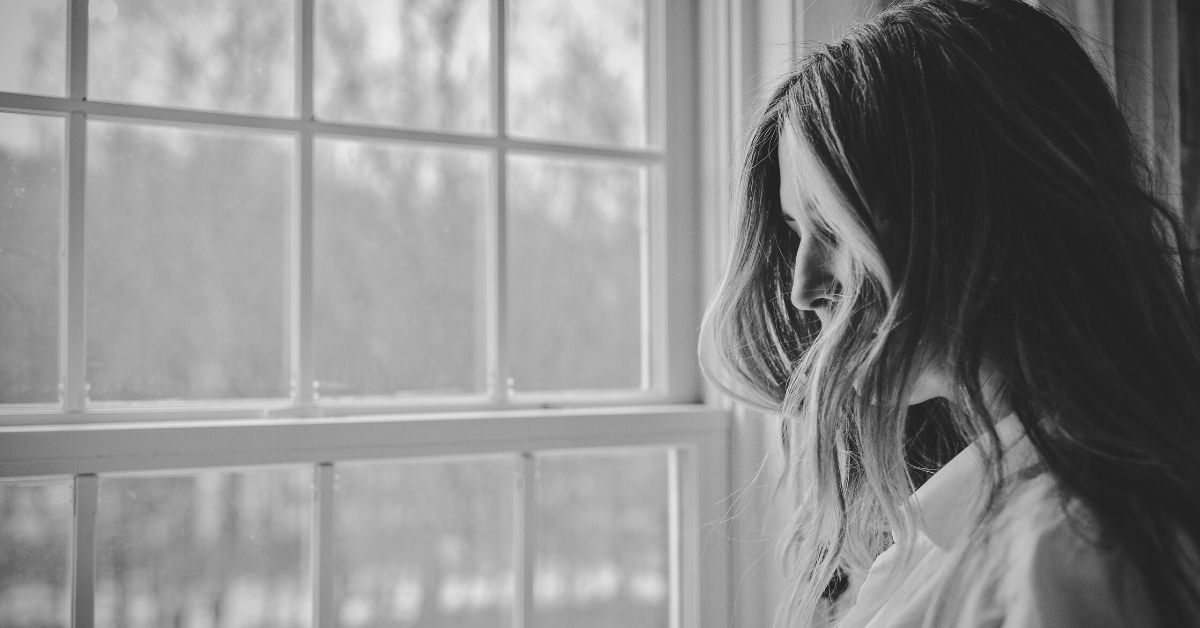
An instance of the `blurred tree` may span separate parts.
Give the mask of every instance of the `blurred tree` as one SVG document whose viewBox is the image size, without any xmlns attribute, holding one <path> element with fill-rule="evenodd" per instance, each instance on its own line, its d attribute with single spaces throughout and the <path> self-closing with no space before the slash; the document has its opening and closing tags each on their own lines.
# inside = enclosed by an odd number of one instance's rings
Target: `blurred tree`
<svg viewBox="0 0 1200 628">
<path fill-rule="evenodd" d="M 13 628 L 45 628 L 65 626 L 70 616 L 68 572 L 71 523 L 71 485 L 66 481 L 0 485 L 0 625 Z"/>
<path fill-rule="evenodd" d="M 64 198 L 61 190 L 64 130 L 61 120 L 53 118 L 0 113 L 0 403 L 50 402 L 58 398 L 58 299 L 60 209 Z M 24 141 L 3 137 L 7 131 L 14 136 L 24 136 Z"/>
<path fill-rule="evenodd" d="M 538 568 L 561 575 L 553 588 L 536 591 L 540 625 L 566 625 L 591 628 L 610 626 L 618 617 L 622 626 L 648 628 L 666 625 L 669 621 L 667 596 L 669 519 L 666 451 L 659 449 L 597 453 L 556 454 L 539 457 Z"/>
</svg>

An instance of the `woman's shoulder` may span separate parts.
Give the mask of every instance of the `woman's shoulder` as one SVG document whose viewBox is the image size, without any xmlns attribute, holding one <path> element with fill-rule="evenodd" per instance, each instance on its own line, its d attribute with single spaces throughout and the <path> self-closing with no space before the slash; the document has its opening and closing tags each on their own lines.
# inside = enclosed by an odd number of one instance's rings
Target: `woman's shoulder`
<svg viewBox="0 0 1200 628">
<path fill-rule="evenodd" d="M 1003 609 L 1004 625 L 1021 626 L 1141 626 L 1156 625 L 1154 608 L 1135 566 L 1118 548 L 1105 541 L 1100 524 L 1092 512 L 1078 500 L 1065 496 L 1050 473 L 1042 471 L 1015 484 L 985 532 L 982 550 L 1000 563 L 995 566 L 994 601 Z"/>
</svg>

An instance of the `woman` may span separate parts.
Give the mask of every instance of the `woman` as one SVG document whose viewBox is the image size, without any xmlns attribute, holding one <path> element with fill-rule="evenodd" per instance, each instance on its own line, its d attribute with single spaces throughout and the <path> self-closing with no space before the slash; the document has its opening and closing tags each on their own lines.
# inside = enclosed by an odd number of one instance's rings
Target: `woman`
<svg viewBox="0 0 1200 628">
<path fill-rule="evenodd" d="M 770 98 L 749 142 L 733 256 L 704 324 L 702 358 L 707 375 L 734 398 L 782 414 L 788 478 L 803 498 L 793 517 L 787 548 L 792 585 L 783 618 L 788 625 L 821 622 L 822 592 L 844 572 L 854 586 L 835 607 L 841 625 L 1200 625 L 1200 312 L 1177 217 L 1151 194 L 1147 174 L 1108 86 L 1063 24 L 1018 0 L 918 0 L 894 6 L 802 60 Z"/>
</svg>

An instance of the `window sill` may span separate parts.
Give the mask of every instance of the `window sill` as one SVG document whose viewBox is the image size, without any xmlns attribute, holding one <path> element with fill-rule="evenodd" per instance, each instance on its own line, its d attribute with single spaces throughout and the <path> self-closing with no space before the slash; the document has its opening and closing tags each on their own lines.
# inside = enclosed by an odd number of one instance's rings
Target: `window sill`
<svg viewBox="0 0 1200 628">
<path fill-rule="evenodd" d="M 317 463 L 321 462 L 439 456 L 497 454 L 582 448 L 694 445 L 715 436 L 723 436 L 728 426 L 728 411 L 702 405 L 673 405 L 550 409 L 483 410 L 418 414 L 376 414 L 353 416 L 298 418 L 223 418 L 219 419 L 58 424 L 0 427 L 0 478 L 99 473 L 123 473 L 204 468 Z"/>
</svg>

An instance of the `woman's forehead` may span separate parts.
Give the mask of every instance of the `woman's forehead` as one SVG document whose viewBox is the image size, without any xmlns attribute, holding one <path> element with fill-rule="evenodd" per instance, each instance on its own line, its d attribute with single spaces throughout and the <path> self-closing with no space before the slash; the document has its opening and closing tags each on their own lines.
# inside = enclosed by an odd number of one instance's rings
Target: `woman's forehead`
<svg viewBox="0 0 1200 628">
<path fill-rule="evenodd" d="M 788 138 L 788 134 L 783 133 L 778 144 L 779 188 L 778 192 L 782 210 L 788 214 L 796 215 L 800 212 L 806 199 L 802 190 L 801 177 L 797 176 L 799 169 L 797 147 L 794 141 Z"/>
<path fill-rule="evenodd" d="M 801 212 L 806 206 L 828 207 L 832 203 L 839 202 L 832 180 L 825 167 L 821 164 L 808 144 L 794 129 L 793 125 L 785 124 L 781 130 L 778 146 L 779 179 L 780 183 L 779 196 L 785 210 L 791 213 Z"/>
</svg>

